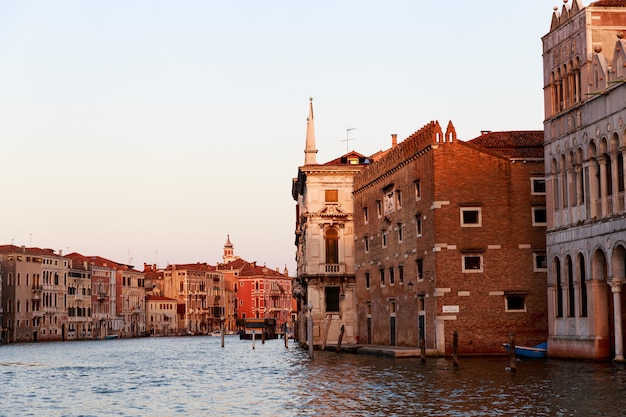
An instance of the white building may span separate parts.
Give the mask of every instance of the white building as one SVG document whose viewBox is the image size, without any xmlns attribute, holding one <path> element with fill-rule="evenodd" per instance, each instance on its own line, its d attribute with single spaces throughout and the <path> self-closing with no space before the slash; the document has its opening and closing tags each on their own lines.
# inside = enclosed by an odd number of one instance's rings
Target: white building
<svg viewBox="0 0 626 417">
<path fill-rule="evenodd" d="M 317 164 L 312 100 L 311 99 L 307 128 L 304 165 L 299 167 L 297 178 L 293 178 L 292 195 L 296 203 L 297 212 L 295 236 L 297 269 L 296 279 L 294 283 L 294 294 L 298 301 L 298 338 L 302 341 L 306 339 L 304 327 L 307 305 L 312 305 L 314 345 L 338 342 L 342 325 L 344 328 L 343 343 L 356 342 L 356 300 L 355 283 L 353 183 L 354 176 L 368 163 L 367 158 L 353 151 L 341 157 L 323 164 Z"/>
</svg>

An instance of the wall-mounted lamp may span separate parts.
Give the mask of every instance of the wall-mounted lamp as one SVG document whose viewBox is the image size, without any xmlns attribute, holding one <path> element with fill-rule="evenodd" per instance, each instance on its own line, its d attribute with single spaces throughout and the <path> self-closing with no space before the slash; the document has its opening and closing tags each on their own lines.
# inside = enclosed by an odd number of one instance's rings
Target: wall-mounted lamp
<svg viewBox="0 0 626 417">
<path fill-rule="evenodd" d="M 413 284 L 411 280 L 407 285 L 409 291 L 412 291 L 413 289 L 414 284 Z"/>
</svg>

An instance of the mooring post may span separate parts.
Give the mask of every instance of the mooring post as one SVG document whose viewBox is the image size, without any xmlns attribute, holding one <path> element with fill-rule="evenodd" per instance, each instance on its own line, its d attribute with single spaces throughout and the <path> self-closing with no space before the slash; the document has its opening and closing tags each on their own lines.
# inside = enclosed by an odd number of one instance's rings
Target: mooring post
<svg viewBox="0 0 626 417">
<path fill-rule="evenodd" d="M 285 347 L 287 350 L 288 346 L 288 326 L 286 322 L 284 325 L 284 331 L 283 336 L 284 334 L 284 341 Z"/>
<path fill-rule="evenodd" d="M 314 344 L 313 329 L 314 329 L 313 322 L 312 310 L 313 306 L 311 302 L 307 306 L 307 307 L 309 314 L 307 322 L 308 344 L 309 352 L 309 358 L 312 359 L 314 358 L 314 349 L 313 342 Z"/>
<path fill-rule="evenodd" d="M 222 316 L 220 319 L 221 323 L 221 347 L 224 348 L 224 342 L 225 336 L 224 338 L 225 329 L 224 327 L 225 317 Z"/>
<path fill-rule="evenodd" d="M 420 339 L 420 346 L 421 362 L 424 363 L 426 362 L 426 353 L 425 340 L 422 336 Z"/>
<path fill-rule="evenodd" d="M 255 349 L 255 330 L 252 330 L 252 349 Z"/>
<path fill-rule="evenodd" d="M 262 332 L 262 344 L 266 343 L 265 342 L 265 327 Z"/>
<path fill-rule="evenodd" d="M 516 364 L 515 343 L 515 333 L 511 331 L 509 335 L 509 345 L 510 349 L 509 354 L 509 368 L 511 372 L 516 372 Z"/>
<path fill-rule="evenodd" d="M 336 352 L 340 352 L 341 350 L 342 339 L 344 334 L 345 328 L 343 324 L 342 323 L 340 330 L 340 331 Z"/>
<path fill-rule="evenodd" d="M 456 331 L 454 331 L 453 338 L 453 365 L 454 367 L 458 367 L 458 359 L 457 355 L 458 345 L 458 332 Z"/>
</svg>

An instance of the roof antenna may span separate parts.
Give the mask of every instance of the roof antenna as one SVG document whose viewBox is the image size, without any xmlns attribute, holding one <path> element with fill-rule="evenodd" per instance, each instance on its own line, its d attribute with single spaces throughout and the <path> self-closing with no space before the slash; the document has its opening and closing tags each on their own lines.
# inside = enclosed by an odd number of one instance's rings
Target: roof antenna
<svg viewBox="0 0 626 417">
<path fill-rule="evenodd" d="M 356 128 L 347 128 L 346 131 L 346 138 L 345 140 L 341 140 L 346 142 L 346 153 L 350 152 L 349 151 L 349 141 L 354 140 L 356 140 L 356 138 L 350 138 L 349 135 L 350 131 L 356 130 Z"/>
</svg>

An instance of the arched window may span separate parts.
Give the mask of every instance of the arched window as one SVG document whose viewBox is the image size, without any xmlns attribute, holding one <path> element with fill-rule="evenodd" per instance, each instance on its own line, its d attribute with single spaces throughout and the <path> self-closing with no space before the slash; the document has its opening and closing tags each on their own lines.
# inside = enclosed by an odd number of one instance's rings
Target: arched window
<svg viewBox="0 0 626 417">
<path fill-rule="evenodd" d="M 573 266 L 571 258 L 567 255 L 566 262 L 567 273 L 568 285 L 568 317 L 575 317 L 575 300 L 574 281 Z"/>
<path fill-rule="evenodd" d="M 325 236 L 325 244 L 326 264 L 338 264 L 339 262 L 338 233 L 336 229 L 331 228 L 326 231 Z"/>
<path fill-rule="evenodd" d="M 179 286 L 180 284 L 180 290 L 178 291 L 183 292 L 184 292 L 184 283 L 181 279 Z"/>
<path fill-rule="evenodd" d="M 563 291 L 561 279 L 561 273 L 560 262 L 558 258 L 555 258 L 554 262 L 554 266 L 556 286 L 556 298 L 557 296 L 556 305 L 557 303 L 556 316 L 557 318 L 563 317 Z"/>
<path fill-rule="evenodd" d="M 581 253 L 579 256 L 579 264 L 578 271 L 579 275 L 580 291 L 580 317 L 587 317 L 587 295 L 586 278 L 586 274 L 584 258 Z"/>
</svg>

